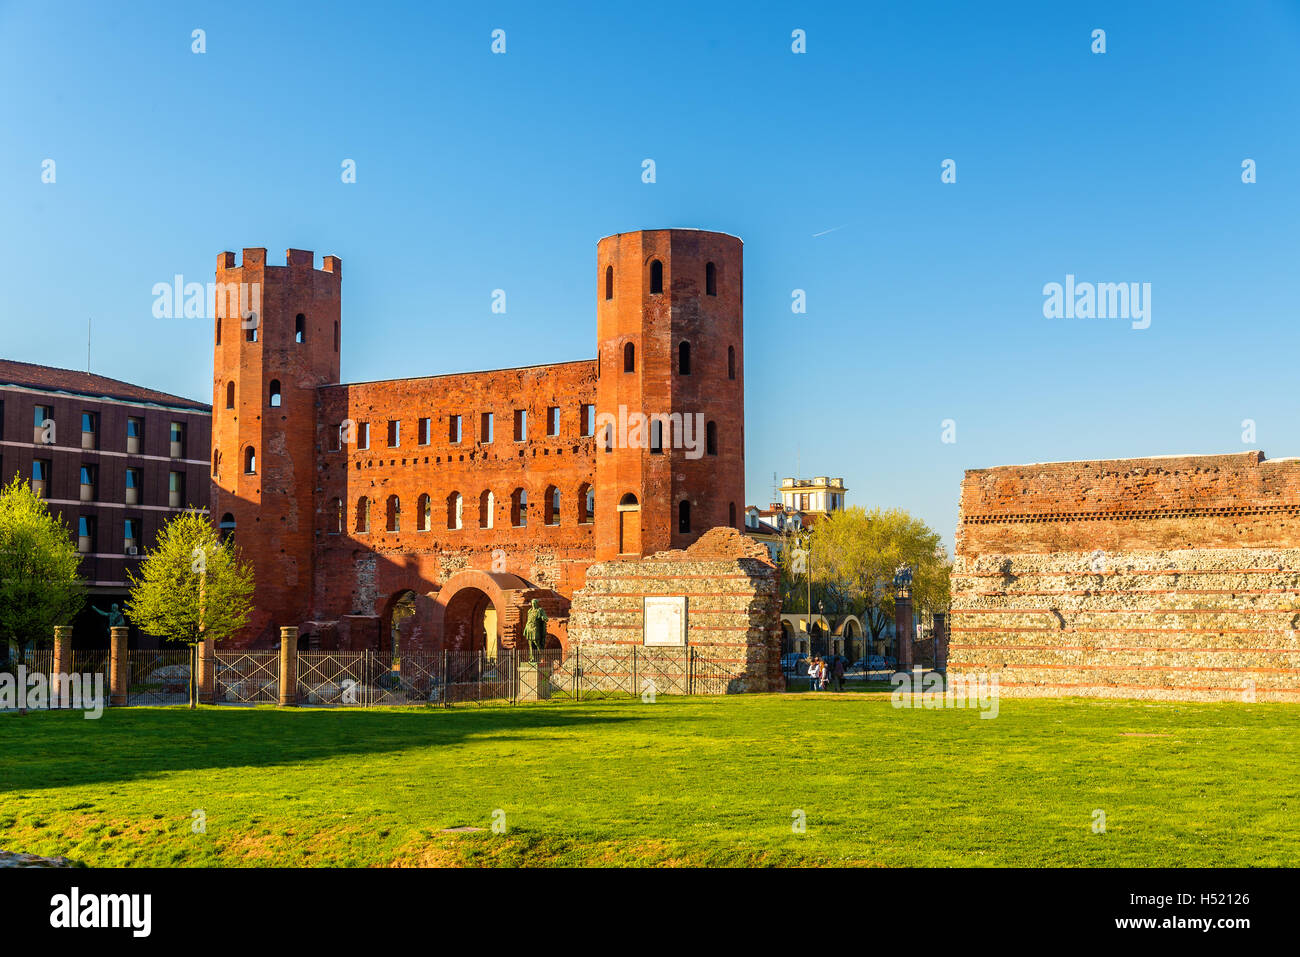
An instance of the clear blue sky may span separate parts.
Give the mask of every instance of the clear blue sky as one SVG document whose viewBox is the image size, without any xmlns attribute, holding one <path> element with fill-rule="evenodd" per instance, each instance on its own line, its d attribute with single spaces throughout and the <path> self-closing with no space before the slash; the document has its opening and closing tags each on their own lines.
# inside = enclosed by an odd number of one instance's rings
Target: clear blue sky
<svg viewBox="0 0 1300 957">
<path fill-rule="evenodd" d="M 95 317 L 93 371 L 210 401 L 209 323 L 152 318 L 152 285 L 175 275 L 209 282 L 219 250 L 265 245 L 275 262 L 291 245 L 344 259 L 345 381 L 559 361 L 594 356 L 595 242 L 603 235 L 643 227 L 694 226 L 731 232 L 746 240 L 747 498 L 767 503 L 774 473 L 845 476 L 851 504 L 906 506 L 952 540 L 963 469 L 1033 461 L 1243 450 L 1241 420 L 1256 420 L 1257 444 L 1274 457 L 1300 453 L 1295 347 L 1300 316 L 1300 3 L 1164 3 L 618 4 L 0 3 L 0 356 L 81 369 L 87 316 Z M 1070 273 L 1087 281 L 1152 283 L 1152 326 L 1139 332 L 1122 320 L 1044 319 L 1042 287 Z M 489 313 L 494 288 L 507 290 L 507 315 Z M 492 29 L 506 29 L 507 54 L 490 53 Z M 807 290 L 808 313 L 791 314 L 793 289 Z M 790 52 L 793 29 L 807 30 L 807 54 Z M 641 183 L 642 159 L 656 160 L 658 183 Z M 940 183 L 940 163 L 956 160 L 957 184 Z M 340 182 L 342 160 L 357 161 L 357 184 Z M 1258 183 L 1240 182 L 1244 158 L 1257 161 Z M 941 421 L 956 420 L 957 443 L 941 443 Z M 1106 30 L 1107 53 L 1090 52 L 1093 29 Z M 206 54 L 191 53 L 193 29 L 206 29 Z M 56 160 L 56 184 L 40 182 L 44 159 Z"/>
</svg>

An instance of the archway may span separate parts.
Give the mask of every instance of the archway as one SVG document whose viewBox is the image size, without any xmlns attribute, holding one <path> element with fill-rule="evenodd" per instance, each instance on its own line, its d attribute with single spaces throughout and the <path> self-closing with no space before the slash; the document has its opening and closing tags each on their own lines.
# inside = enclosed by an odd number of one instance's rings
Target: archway
<svg viewBox="0 0 1300 957">
<path fill-rule="evenodd" d="M 512 574 L 465 570 L 454 575 L 438 593 L 433 610 L 434 634 L 441 637 L 442 647 L 449 652 L 481 652 L 494 657 L 502 645 L 510 642 L 502 640 L 510 633 L 510 622 L 505 620 L 507 610 L 515 606 L 509 600 L 511 592 L 521 591 L 529 587 L 523 580 Z"/>
<path fill-rule="evenodd" d="M 416 613 L 416 594 L 412 591 L 406 590 L 396 594 L 390 602 L 385 622 L 385 629 L 381 637 L 383 644 L 380 650 L 381 655 L 390 659 L 392 663 L 396 663 L 404 650 L 405 640 L 409 640 L 411 623 Z"/>
</svg>

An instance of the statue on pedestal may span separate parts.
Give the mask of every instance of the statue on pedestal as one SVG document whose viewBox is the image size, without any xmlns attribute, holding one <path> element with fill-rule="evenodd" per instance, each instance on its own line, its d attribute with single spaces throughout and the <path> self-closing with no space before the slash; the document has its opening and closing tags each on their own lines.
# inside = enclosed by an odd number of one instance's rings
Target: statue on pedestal
<svg viewBox="0 0 1300 957">
<path fill-rule="evenodd" d="M 110 610 L 106 612 L 93 605 L 90 607 L 97 613 L 107 619 L 107 625 L 110 630 L 117 627 L 126 627 L 126 621 L 117 603 L 111 604 Z"/>
<path fill-rule="evenodd" d="M 533 662 L 538 660 L 546 642 L 546 629 L 548 618 L 537 599 L 533 599 L 524 630 L 524 636 L 529 648 L 529 661 Z"/>
</svg>

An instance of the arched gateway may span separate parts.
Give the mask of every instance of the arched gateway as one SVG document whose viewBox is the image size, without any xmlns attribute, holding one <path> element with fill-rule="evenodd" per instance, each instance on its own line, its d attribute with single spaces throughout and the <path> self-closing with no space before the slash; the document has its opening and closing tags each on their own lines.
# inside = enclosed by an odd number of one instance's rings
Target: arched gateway
<svg viewBox="0 0 1300 957">
<path fill-rule="evenodd" d="M 529 584 L 514 574 L 488 572 L 477 570 L 465 570 L 455 574 L 438 593 L 435 600 L 432 619 L 435 634 L 442 636 L 443 648 L 453 652 L 484 651 L 492 655 L 500 648 L 513 648 L 522 634 L 520 611 L 526 605 L 525 594 L 531 590 Z"/>
</svg>

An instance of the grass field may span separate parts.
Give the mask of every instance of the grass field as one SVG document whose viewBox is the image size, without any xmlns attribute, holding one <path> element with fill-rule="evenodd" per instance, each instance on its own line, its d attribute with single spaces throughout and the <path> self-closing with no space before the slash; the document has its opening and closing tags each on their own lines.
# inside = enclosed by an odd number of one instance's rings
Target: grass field
<svg viewBox="0 0 1300 957">
<path fill-rule="evenodd" d="M 1073 700 L 1003 700 L 993 721 L 967 710 L 895 710 L 886 695 L 804 694 L 508 706 L 438 710 L 116 709 L 93 722 L 66 711 L 0 715 L 0 848 L 68 856 L 89 865 L 703 865 L 806 864 L 897 865 L 1300 865 L 1300 709 L 1284 705 L 1152 703 Z M 206 833 L 192 833 L 192 812 L 206 815 Z M 497 809 L 505 811 L 506 834 L 490 830 Z M 1093 833 L 1094 809 L 1105 811 L 1105 833 Z M 806 833 L 792 833 L 793 814 L 806 814 Z"/>
</svg>

